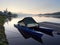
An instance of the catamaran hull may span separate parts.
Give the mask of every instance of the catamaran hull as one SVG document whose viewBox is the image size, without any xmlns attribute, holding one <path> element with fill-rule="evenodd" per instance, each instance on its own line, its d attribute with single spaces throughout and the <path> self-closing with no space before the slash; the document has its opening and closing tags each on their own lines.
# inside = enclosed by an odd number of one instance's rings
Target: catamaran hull
<svg viewBox="0 0 60 45">
<path fill-rule="evenodd" d="M 20 26 L 19 24 L 17 25 L 14 24 L 15 27 L 26 32 L 27 33 L 32 36 L 38 36 L 36 37 L 40 38 L 44 35 L 33 30 L 28 28 L 29 27 Z"/>
</svg>

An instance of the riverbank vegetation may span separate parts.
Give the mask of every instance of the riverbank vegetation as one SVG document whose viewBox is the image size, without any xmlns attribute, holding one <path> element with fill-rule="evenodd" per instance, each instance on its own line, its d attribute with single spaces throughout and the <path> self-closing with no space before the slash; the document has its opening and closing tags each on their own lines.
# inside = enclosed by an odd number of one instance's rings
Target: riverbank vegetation
<svg viewBox="0 0 60 45">
<path fill-rule="evenodd" d="M 2 11 L 4 12 L 0 11 L 0 45 L 8 45 L 8 43 L 5 33 L 4 24 L 6 19 L 8 18 L 10 20 L 12 19 L 10 18 L 17 17 L 17 14 L 13 13 L 9 11 L 7 11 L 7 8 L 6 10 Z"/>
<path fill-rule="evenodd" d="M 15 13 L 13 13 L 9 11 L 7 9 L 3 11 L 0 11 L 0 16 L 12 17 L 17 17 L 17 14 Z"/>
<path fill-rule="evenodd" d="M 8 43 L 6 38 L 4 26 L 3 26 L 5 22 L 6 17 L 1 15 L 0 16 L 0 45 L 8 45 Z"/>
<path fill-rule="evenodd" d="M 6 18 L 5 16 L 0 16 L 0 26 L 3 26 L 4 22 Z"/>
<path fill-rule="evenodd" d="M 5 33 L 4 24 L 6 19 L 9 18 L 10 19 L 12 17 L 17 17 L 17 14 L 13 14 L 12 12 L 8 11 L 7 12 L 7 8 L 4 12 L 0 11 L 0 45 L 8 45 L 8 43 Z"/>
</svg>

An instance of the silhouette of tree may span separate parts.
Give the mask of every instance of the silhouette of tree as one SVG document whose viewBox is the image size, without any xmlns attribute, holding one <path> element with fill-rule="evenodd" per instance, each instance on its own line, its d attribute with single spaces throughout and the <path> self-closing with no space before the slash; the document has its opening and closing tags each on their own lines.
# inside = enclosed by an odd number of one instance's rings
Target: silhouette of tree
<svg viewBox="0 0 60 45">
<path fill-rule="evenodd" d="M 10 12 L 8 12 L 8 15 L 12 15 L 12 13 Z"/>
</svg>

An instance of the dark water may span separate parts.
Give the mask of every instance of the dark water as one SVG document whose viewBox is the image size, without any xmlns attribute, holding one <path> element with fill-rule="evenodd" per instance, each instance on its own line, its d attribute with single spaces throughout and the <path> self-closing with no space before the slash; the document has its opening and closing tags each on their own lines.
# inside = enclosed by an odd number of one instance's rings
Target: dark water
<svg viewBox="0 0 60 45">
<path fill-rule="evenodd" d="M 60 45 L 60 35 L 55 34 L 55 32 L 53 32 L 53 35 L 55 36 L 51 36 L 47 34 L 40 32 L 40 33 L 44 35 L 40 38 L 35 37 L 37 36 L 33 37 L 29 37 L 29 35 L 28 35 L 24 32 L 23 31 L 19 31 L 15 26 L 14 28 L 14 24 L 17 24 L 18 21 L 23 19 L 25 17 L 33 17 L 34 18 L 36 22 L 51 22 L 60 23 L 60 19 L 49 17 L 51 18 L 47 17 L 43 17 L 35 16 L 27 15 L 29 16 L 24 15 L 26 16 L 19 16 L 18 18 L 14 18 L 10 21 L 9 21 L 4 24 L 5 28 L 5 32 L 9 43 L 9 45 Z"/>
</svg>

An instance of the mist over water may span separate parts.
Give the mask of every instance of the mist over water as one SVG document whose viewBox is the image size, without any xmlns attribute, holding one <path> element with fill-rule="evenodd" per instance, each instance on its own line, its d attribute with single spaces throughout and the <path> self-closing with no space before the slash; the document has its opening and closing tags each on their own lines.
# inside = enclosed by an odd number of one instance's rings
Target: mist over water
<svg viewBox="0 0 60 45">
<path fill-rule="evenodd" d="M 20 15 L 16 18 L 11 19 L 13 20 L 7 22 L 4 24 L 5 30 L 6 35 L 9 43 L 9 45 L 60 45 L 59 41 L 60 43 L 60 35 L 53 34 L 55 35 L 52 37 L 48 35 L 43 33 L 43 37 L 41 38 L 43 42 L 43 44 L 37 40 L 33 38 L 31 38 L 25 39 L 22 34 L 18 31 L 18 29 L 14 27 L 14 24 L 18 24 L 16 23 L 26 17 L 33 17 L 34 20 L 39 23 L 42 22 L 47 22 L 60 23 L 60 19 L 59 18 L 47 17 L 42 16 L 42 17 L 34 15 Z M 27 36 L 26 34 L 25 36 Z"/>
</svg>

